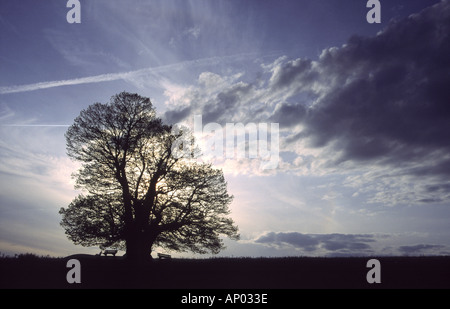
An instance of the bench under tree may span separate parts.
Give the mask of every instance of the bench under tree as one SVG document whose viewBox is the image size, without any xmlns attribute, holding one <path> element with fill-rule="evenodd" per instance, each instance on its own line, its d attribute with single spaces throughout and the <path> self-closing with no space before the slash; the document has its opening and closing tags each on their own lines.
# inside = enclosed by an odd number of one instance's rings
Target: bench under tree
<svg viewBox="0 0 450 309">
<path fill-rule="evenodd" d="M 157 253 L 158 258 L 161 259 L 171 259 L 171 255 L 167 254 L 159 253 Z"/>
</svg>

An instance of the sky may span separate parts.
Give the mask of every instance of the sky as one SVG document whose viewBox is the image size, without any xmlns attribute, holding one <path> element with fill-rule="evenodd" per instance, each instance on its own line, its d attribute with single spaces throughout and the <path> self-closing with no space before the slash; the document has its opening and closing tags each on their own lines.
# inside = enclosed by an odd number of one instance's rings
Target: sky
<svg viewBox="0 0 450 309">
<path fill-rule="evenodd" d="M 227 123 L 258 124 L 278 124 L 279 143 L 277 168 L 261 169 L 262 158 L 216 158 L 213 166 L 223 169 L 229 193 L 235 196 L 230 208 L 241 235 L 240 241 L 223 240 L 227 247 L 219 256 L 362 256 L 385 255 L 450 255 L 450 13 L 450 1 L 381 0 L 381 23 L 368 23 L 366 16 L 369 11 L 364 0 L 215 0 L 154 0 L 80 1 L 80 23 L 68 23 L 66 1 L 2 0 L 0 4 L 0 254 L 30 253 L 62 257 L 76 253 L 97 254 L 101 249 L 76 246 L 68 240 L 59 224 L 61 218 L 58 211 L 78 195 L 71 175 L 80 166 L 66 156 L 64 132 L 83 109 L 96 102 L 106 103 L 116 93 L 127 91 L 151 98 L 159 117 L 168 123 L 194 124 L 194 115 L 200 115 L 205 126 L 211 123 L 225 127 Z M 177 256 L 192 256 L 188 252 Z"/>
</svg>

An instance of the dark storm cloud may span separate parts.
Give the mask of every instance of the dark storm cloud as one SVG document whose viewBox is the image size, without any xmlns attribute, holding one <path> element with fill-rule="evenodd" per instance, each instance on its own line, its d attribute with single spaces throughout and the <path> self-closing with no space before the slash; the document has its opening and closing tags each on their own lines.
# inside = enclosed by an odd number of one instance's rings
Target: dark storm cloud
<svg viewBox="0 0 450 309">
<path fill-rule="evenodd" d="M 426 186 L 426 190 L 429 192 L 450 192 L 450 184 L 439 184 L 437 185 L 430 185 Z"/>
<path fill-rule="evenodd" d="M 191 108 L 189 105 L 188 107 L 178 108 L 180 109 L 166 111 L 164 115 L 163 114 L 163 119 L 166 123 L 171 124 L 175 124 L 182 121 L 183 120 L 191 113 Z"/>
<path fill-rule="evenodd" d="M 359 254 L 364 253 L 366 254 L 372 252 L 370 244 L 376 241 L 374 235 L 358 234 L 304 234 L 296 232 L 279 233 L 271 232 L 261 236 L 254 241 L 257 243 L 278 247 L 284 247 L 288 246 L 308 252 L 317 251 L 315 250 L 323 249 L 332 254 L 338 253 L 343 254 Z"/>
<path fill-rule="evenodd" d="M 321 168 L 357 167 L 389 169 L 389 177 L 400 177 L 396 182 L 399 199 L 395 202 L 386 195 L 385 203 L 395 203 L 400 201 L 426 203 L 441 203 L 450 201 L 450 56 L 450 1 L 443 1 L 405 19 L 391 22 L 385 29 L 373 37 L 352 36 L 343 46 L 324 49 L 317 61 L 278 59 L 270 69 L 271 75 L 268 92 L 286 93 L 284 102 L 278 102 L 270 119 L 276 120 L 288 135 L 284 140 L 285 147 L 292 145 L 293 149 L 300 140 L 305 146 L 324 150 L 319 158 Z M 417 187 L 412 191 L 407 188 L 413 184 Z M 374 179 L 365 179 L 367 184 Z"/>
<path fill-rule="evenodd" d="M 252 122 L 269 120 L 280 123 L 280 128 L 290 128 L 301 123 L 304 129 L 301 133 L 293 131 L 286 141 L 291 143 L 300 138 L 307 140 L 310 147 L 334 147 L 339 153 L 339 158 L 334 158 L 335 163 L 346 161 L 374 161 L 396 165 L 405 162 L 426 162 L 410 170 L 409 174 L 432 173 L 450 174 L 450 159 L 442 155 L 450 152 L 450 56 L 450 1 L 444 1 L 403 20 L 392 22 L 381 32 L 373 37 L 352 36 L 344 46 L 325 49 L 317 60 L 302 59 L 288 60 L 283 57 L 264 67 L 269 74 L 268 81 L 258 88 L 235 80 L 228 80 L 221 91 L 211 94 L 206 88 L 199 99 L 191 101 L 191 111 L 202 113 L 204 122 L 229 122 L 235 117 Z M 166 112 L 168 118 L 179 120 L 188 116 L 189 108 L 183 110 Z M 258 107 L 249 106 L 266 106 L 266 112 L 271 113 L 268 118 L 262 118 L 254 112 Z M 424 160 L 431 155 L 439 159 L 431 161 Z M 210 73 L 209 78 L 217 78 Z"/>
<path fill-rule="evenodd" d="M 303 105 L 295 104 L 284 103 L 278 105 L 275 109 L 274 113 L 272 115 L 269 119 L 272 122 L 279 123 L 282 128 L 294 126 L 298 124 L 302 120 L 306 114 L 306 109 Z"/>
<path fill-rule="evenodd" d="M 391 176 L 421 177 L 423 196 L 417 197 L 418 202 L 436 202 L 450 199 L 448 176 L 450 175 L 450 34 L 450 1 L 443 1 L 405 19 L 389 23 L 385 29 L 372 37 L 353 36 L 342 47 L 332 47 L 324 49 L 317 60 L 280 58 L 269 64 L 262 65 L 261 79 L 252 84 L 240 81 L 243 74 L 224 77 L 211 73 L 202 73 L 197 87 L 189 88 L 186 94 L 191 104 L 183 109 L 166 112 L 166 118 L 177 122 L 197 114 L 202 114 L 204 123 L 217 122 L 223 125 L 228 122 L 275 122 L 280 124 L 283 151 L 295 151 L 300 157 L 302 147 L 324 149 L 317 157 L 317 167 L 355 166 L 392 168 Z M 432 184 L 438 186 L 439 190 L 431 190 L 424 186 Z M 296 146 L 300 140 L 303 146 Z"/>
<path fill-rule="evenodd" d="M 296 84 L 299 77 L 315 75 L 304 71 L 309 69 L 318 72 L 315 82 L 323 87 L 316 87 L 317 100 L 313 107 L 309 108 L 306 117 L 300 117 L 299 121 L 303 120 L 311 147 L 322 147 L 334 142 L 334 146 L 342 153 L 339 162 L 347 160 L 364 160 L 381 159 L 388 163 L 398 163 L 407 160 L 421 161 L 433 152 L 446 153 L 450 151 L 450 79 L 450 1 L 445 1 L 399 22 L 393 22 L 385 30 L 374 37 L 352 37 L 343 47 L 324 50 L 315 66 L 306 66 L 302 69 L 294 70 L 292 66 L 280 66 L 276 72 L 278 83 L 288 87 L 289 83 Z M 437 166 L 436 172 L 450 172 L 447 158 L 443 157 L 441 161 L 443 169 Z M 281 123 L 285 117 L 287 123 L 291 123 L 291 111 L 287 109 L 285 114 L 277 113 Z"/>
</svg>

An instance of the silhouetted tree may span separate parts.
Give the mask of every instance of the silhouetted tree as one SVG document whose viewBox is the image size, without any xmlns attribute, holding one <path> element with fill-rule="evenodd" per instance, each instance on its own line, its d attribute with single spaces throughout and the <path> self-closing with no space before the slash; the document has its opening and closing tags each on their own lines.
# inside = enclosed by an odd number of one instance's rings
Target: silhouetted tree
<svg viewBox="0 0 450 309">
<path fill-rule="evenodd" d="M 199 163 L 192 159 L 194 154 L 190 154 L 188 158 L 174 155 L 174 150 L 183 132 L 174 133 L 171 127 L 163 124 L 156 114 L 150 100 L 139 95 L 123 92 L 112 97 L 110 102 L 106 104 L 96 103 L 83 110 L 65 134 L 68 156 L 83 164 L 75 175 L 77 188 L 85 190 L 86 194 L 82 194 L 75 198 L 66 209 L 61 208 L 62 219 L 61 224 L 69 238 L 75 243 L 85 246 L 102 245 L 115 246 L 125 249 L 128 258 L 141 260 L 149 257 L 154 245 L 177 251 L 192 251 L 197 253 L 218 252 L 223 248 L 222 235 L 235 239 L 239 239 L 238 230 L 229 216 L 229 205 L 233 197 L 227 193 L 227 187 L 222 171 L 212 168 L 210 164 Z"/>
</svg>

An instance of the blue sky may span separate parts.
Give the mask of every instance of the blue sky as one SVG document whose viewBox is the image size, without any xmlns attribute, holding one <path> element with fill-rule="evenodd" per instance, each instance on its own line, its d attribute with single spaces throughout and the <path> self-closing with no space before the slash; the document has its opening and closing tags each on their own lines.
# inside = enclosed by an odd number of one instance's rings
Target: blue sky
<svg viewBox="0 0 450 309">
<path fill-rule="evenodd" d="M 337 1 L 275 1 L 271 0 L 175 1 L 81 1 L 81 24 L 68 24 L 66 2 L 21 0 L 0 2 L 0 252 L 11 254 L 27 252 L 60 256 L 81 252 L 97 253 L 100 249 L 76 247 L 67 240 L 61 227 L 58 210 L 68 205 L 76 195 L 70 175 L 78 166 L 66 156 L 64 133 L 80 111 L 95 102 L 107 102 L 112 95 L 127 91 L 150 97 L 160 117 L 171 123 L 193 121 L 194 115 L 202 115 L 205 123 L 280 123 L 280 161 L 277 170 L 262 171 L 254 160 L 221 160 L 216 167 L 223 168 L 230 192 L 235 197 L 231 207 L 233 218 L 240 228 L 241 241 L 225 241 L 228 248 L 220 254 L 226 256 L 268 256 L 309 255 L 316 256 L 434 254 L 450 254 L 450 213 L 449 100 L 450 1 L 381 1 L 382 24 L 368 24 L 366 1 L 349 0 Z"/>
</svg>

